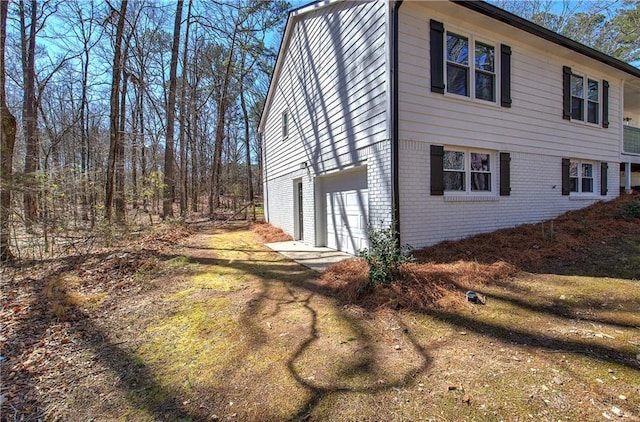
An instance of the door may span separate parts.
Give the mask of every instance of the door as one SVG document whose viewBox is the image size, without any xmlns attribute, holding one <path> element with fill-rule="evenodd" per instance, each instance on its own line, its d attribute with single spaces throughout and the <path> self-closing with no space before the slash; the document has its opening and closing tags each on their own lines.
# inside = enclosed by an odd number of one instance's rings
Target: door
<svg viewBox="0 0 640 422">
<path fill-rule="evenodd" d="M 297 182 L 297 215 L 298 235 L 296 240 L 301 240 L 305 237 L 303 236 L 304 232 L 303 205 L 303 187 L 302 182 Z"/>
<path fill-rule="evenodd" d="M 326 177 L 323 181 L 324 191 L 324 198 L 326 209 L 326 243 L 327 247 L 355 254 L 361 249 L 368 246 L 367 228 L 368 224 L 368 195 L 366 175 L 366 168 L 354 171 L 347 171 L 331 176 Z"/>
</svg>

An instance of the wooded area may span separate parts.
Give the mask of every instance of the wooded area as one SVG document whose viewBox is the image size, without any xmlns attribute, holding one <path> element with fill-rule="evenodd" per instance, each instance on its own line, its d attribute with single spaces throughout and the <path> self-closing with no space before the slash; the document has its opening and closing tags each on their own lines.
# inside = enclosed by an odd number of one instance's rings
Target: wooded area
<svg viewBox="0 0 640 422">
<path fill-rule="evenodd" d="M 2 262 L 18 258 L 39 259 L 84 251 L 98 235 L 107 240 L 115 227 L 131 230 L 131 225 L 194 215 L 210 218 L 236 212 L 259 201 L 261 193 L 261 145 L 256 129 L 276 55 L 274 48 L 286 17 L 288 2 L 251 0 L 217 1 L 180 0 L 175 2 L 54 0 L 1 0 L 0 101 L 2 119 L 0 249 Z M 630 63 L 637 63 L 640 58 L 640 0 L 577 2 L 528 1 L 493 1 L 499 6 Z"/>
<path fill-rule="evenodd" d="M 2 225 L 0 246 L 3 261 L 19 258 L 37 259 L 78 251 L 91 236 L 108 234 L 113 228 L 145 223 L 195 214 L 208 217 L 239 211 L 243 207 L 258 202 L 261 191 L 260 144 L 256 130 L 276 53 L 270 46 L 284 22 L 289 4 L 284 1 L 182 1 L 161 3 L 140 1 L 89 2 L 81 0 L 3 0 L 0 75 L 2 118 Z"/>
</svg>

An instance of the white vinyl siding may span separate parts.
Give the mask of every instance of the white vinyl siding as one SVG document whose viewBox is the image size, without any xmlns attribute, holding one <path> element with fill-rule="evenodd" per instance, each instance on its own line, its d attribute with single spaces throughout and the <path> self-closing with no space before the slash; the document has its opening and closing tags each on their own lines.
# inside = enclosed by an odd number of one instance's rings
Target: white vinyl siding
<svg viewBox="0 0 640 422">
<path fill-rule="evenodd" d="M 620 126 L 613 124 L 607 129 L 593 125 L 569 125 L 562 118 L 563 91 L 562 66 L 569 64 L 576 68 L 586 68 L 568 63 L 559 46 L 549 42 L 542 48 L 531 47 L 529 40 L 536 38 L 487 17 L 477 17 L 462 21 L 459 15 L 448 15 L 441 12 L 448 8 L 455 12 L 469 14 L 473 13 L 452 3 L 443 5 L 439 2 L 405 2 L 400 9 L 399 60 L 400 139 L 419 140 L 436 144 L 450 144 L 498 151 L 502 150 L 556 156 L 573 156 L 594 160 L 619 161 Z M 509 44 L 512 50 L 511 83 L 512 107 L 507 109 L 482 101 L 470 101 L 451 95 L 442 95 L 430 92 L 429 33 L 429 19 L 442 21 L 447 29 L 449 22 L 455 22 L 457 32 L 463 32 L 457 27 L 464 25 L 467 33 L 476 35 L 479 40 L 492 40 Z M 620 120 L 621 86 L 609 77 L 610 82 L 609 95 L 609 120 L 613 122 Z M 607 79 L 607 74 L 597 72 L 603 67 L 594 61 L 594 69 L 588 72 L 590 78 L 596 80 Z M 473 24 L 480 21 L 485 25 Z M 535 40 L 538 44 L 544 40 Z"/>
<path fill-rule="evenodd" d="M 354 159 L 354 151 L 388 138 L 386 123 L 385 31 L 386 13 L 384 3 L 357 2 L 342 2 L 307 13 L 293 27 L 279 77 L 271 83 L 276 84 L 264 129 L 266 177 L 271 178 L 290 173 L 303 162 L 309 163 L 312 171 L 319 173 L 350 165 Z M 288 137 L 283 141 L 280 110 L 288 110 Z"/>
</svg>

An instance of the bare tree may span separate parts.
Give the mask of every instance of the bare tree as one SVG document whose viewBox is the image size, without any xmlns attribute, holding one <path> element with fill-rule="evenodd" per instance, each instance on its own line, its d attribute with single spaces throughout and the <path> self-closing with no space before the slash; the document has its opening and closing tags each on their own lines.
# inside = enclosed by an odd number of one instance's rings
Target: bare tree
<svg viewBox="0 0 640 422">
<path fill-rule="evenodd" d="M 183 215 L 187 212 L 187 195 L 188 191 L 187 172 L 187 163 L 186 128 L 185 126 L 186 120 L 185 116 L 187 108 L 186 101 L 186 95 L 188 90 L 187 81 L 188 59 L 188 53 L 189 35 L 191 20 L 192 0 L 189 0 L 187 12 L 184 47 L 183 48 L 182 66 L 181 87 L 180 110 L 179 121 L 180 133 L 179 137 L 180 145 L 180 178 L 181 182 L 180 197 L 180 214 Z"/>
<path fill-rule="evenodd" d="M 215 209 L 219 204 L 220 195 L 221 191 L 220 186 L 220 176 L 225 124 L 225 119 L 228 103 L 228 91 L 234 55 L 235 44 L 240 22 L 237 19 L 232 33 L 232 38 L 228 53 L 222 86 L 218 103 L 214 149 L 211 183 L 211 191 L 209 201 L 210 216 L 214 217 Z"/>
<path fill-rule="evenodd" d="M 178 0 L 176 8 L 176 13 L 174 27 L 170 71 L 169 90 L 167 104 L 167 118 L 164 163 L 164 179 L 163 202 L 163 218 L 173 217 L 173 205 L 175 198 L 175 169 L 174 134 L 175 104 L 176 100 L 176 78 L 180 39 L 180 32 L 182 16 L 183 0 Z"/>
<path fill-rule="evenodd" d="M 19 0 L 22 55 L 22 65 L 24 85 L 23 112 L 23 127 L 26 146 L 24 173 L 27 178 L 24 193 L 24 217 L 28 228 L 37 217 L 37 200 L 35 182 L 35 173 L 38 169 L 39 151 L 37 128 L 37 112 L 35 60 L 36 37 L 37 31 L 37 0 L 31 0 L 29 9 L 25 8 L 24 0 Z M 27 21 L 27 12 L 30 16 Z"/>
<path fill-rule="evenodd" d="M 118 19 L 114 49 L 114 63 L 112 77 L 110 104 L 110 142 L 107 172 L 105 203 L 105 220 L 111 221 L 114 198 L 116 165 L 120 139 L 119 133 L 119 111 L 120 89 L 122 70 L 123 65 L 122 58 L 122 41 L 124 30 L 128 0 L 122 0 L 120 11 L 112 9 L 111 17 L 118 16 Z"/>
<path fill-rule="evenodd" d="M 7 105 L 5 88 L 6 82 L 5 55 L 6 29 L 6 25 L 9 1 L 0 1 L 0 117 L 1 121 L 0 146 L 0 262 L 12 261 L 14 257 L 10 247 L 10 230 L 9 217 L 11 209 L 12 171 L 13 157 L 17 126 L 16 120 Z"/>
</svg>

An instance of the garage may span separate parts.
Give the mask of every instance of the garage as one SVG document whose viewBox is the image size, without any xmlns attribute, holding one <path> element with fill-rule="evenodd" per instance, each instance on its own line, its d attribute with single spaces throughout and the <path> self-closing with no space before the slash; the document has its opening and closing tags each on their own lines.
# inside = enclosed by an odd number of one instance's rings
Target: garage
<svg viewBox="0 0 640 422">
<path fill-rule="evenodd" d="M 361 249 L 368 246 L 367 228 L 368 222 L 368 203 L 367 176 L 366 167 L 355 170 L 345 171 L 335 175 L 327 176 L 322 179 L 323 195 L 326 212 L 325 226 L 326 230 L 326 246 L 333 249 L 355 254 Z"/>
</svg>

